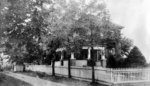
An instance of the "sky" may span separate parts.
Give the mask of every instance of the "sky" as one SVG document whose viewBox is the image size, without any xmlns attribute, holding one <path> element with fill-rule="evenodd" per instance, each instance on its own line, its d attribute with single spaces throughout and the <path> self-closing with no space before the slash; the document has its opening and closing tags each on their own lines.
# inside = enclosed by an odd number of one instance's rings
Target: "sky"
<svg viewBox="0 0 150 86">
<path fill-rule="evenodd" d="M 148 24 L 150 17 L 150 0 L 106 0 L 107 9 L 109 10 L 111 16 L 111 20 L 115 23 L 120 25 L 124 27 L 122 31 L 123 36 L 127 37 L 133 40 L 133 42 L 141 51 L 145 57 L 148 63 L 150 63 L 150 24 Z"/>
</svg>

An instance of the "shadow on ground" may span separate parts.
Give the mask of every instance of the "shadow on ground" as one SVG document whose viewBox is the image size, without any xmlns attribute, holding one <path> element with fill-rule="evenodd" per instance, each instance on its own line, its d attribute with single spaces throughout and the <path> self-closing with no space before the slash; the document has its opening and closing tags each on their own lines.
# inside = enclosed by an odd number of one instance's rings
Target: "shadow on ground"
<svg viewBox="0 0 150 86">
<path fill-rule="evenodd" d="M 32 85 L 20 80 L 16 79 L 12 78 L 14 77 L 7 76 L 1 73 L 0 74 L 0 86 L 32 86 Z"/>
</svg>

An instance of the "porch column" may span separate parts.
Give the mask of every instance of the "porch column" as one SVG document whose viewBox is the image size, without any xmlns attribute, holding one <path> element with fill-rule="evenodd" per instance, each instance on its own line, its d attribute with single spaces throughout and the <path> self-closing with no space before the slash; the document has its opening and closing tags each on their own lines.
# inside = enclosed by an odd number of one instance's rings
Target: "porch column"
<svg viewBox="0 0 150 86">
<path fill-rule="evenodd" d="M 75 59 L 74 56 L 74 52 L 71 52 L 71 59 Z"/>
<path fill-rule="evenodd" d="M 88 60 L 91 59 L 91 47 L 89 47 L 88 50 Z"/>
<path fill-rule="evenodd" d="M 102 55 L 102 60 L 106 60 L 105 55 Z"/>
<path fill-rule="evenodd" d="M 102 51 L 102 55 L 101 53 L 102 58 L 100 59 L 104 60 L 106 59 L 105 56 L 105 50 L 103 46 Z"/>
<path fill-rule="evenodd" d="M 61 59 L 59 60 L 63 60 L 64 59 L 63 52 L 62 50 L 61 55 Z"/>
<path fill-rule="evenodd" d="M 76 65 L 76 60 L 74 56 L 74 52 L 71 52 L 71 60 L 70 58 L 71 64 L 69 65 L 74 66 Z"/>
<path fill-rule="evenodd" d="M 63 66 L 64 64 L 63 59 L 64 61 L 64 55 L 62 50 L 61 53 L 60 65 Z"/>
<path fill-rule="evenodd" d="M 101 61 L 102 59 L 102 67 L 106 67 L 106 61 L 105 54 L 105 50 L 106 49 L 102 48 Z"/>
</svg>

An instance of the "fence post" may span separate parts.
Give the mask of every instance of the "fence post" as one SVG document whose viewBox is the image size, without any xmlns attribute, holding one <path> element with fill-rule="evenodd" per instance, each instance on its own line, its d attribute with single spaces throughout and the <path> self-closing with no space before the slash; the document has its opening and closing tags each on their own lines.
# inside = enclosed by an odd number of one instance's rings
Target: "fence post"
<svg viewBox="0 0 150 86">
<path fill-rule="evenodd" d="M 110 79 L 111 77 L 111 82 L 113 82 L 113 78 L 112 71 L 112 67 L 110 70 L 110 77 L 111 75 Z"/>
<path fill-rule="evenodd" d="M 113 69 L 111 67 L 110 72 L 110 74 L 111 78 L 110 76 L 111 80 L 111 86 L 115 86 L 113 74 Z"/>
<path fill-rule="evenodd" d="M 71 78 L 71 60 L 69 56 L 68 61 L 68 78 Z"/>
</svg>

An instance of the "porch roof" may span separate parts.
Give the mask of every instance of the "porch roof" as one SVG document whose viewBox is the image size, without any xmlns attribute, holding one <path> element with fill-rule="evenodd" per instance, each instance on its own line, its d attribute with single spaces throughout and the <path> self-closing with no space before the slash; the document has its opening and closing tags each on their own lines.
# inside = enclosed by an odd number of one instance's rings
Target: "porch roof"
<svg viewBox="0 0 150 86">
<path fill-rule="evenodd" d="M 93 46 L 94 50 L 104 50 L 105 48 L 106 47 L 98 46 L 94 46 L 94 48 Z M 59 48 L 55 51 L 57 52 L 61 52 L 67 49 L 64 47 L 61 48 Z M 83 46 L 82 49 L 88 49 L 90 47 L 88 46 Z"/>
</svg>

